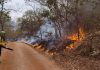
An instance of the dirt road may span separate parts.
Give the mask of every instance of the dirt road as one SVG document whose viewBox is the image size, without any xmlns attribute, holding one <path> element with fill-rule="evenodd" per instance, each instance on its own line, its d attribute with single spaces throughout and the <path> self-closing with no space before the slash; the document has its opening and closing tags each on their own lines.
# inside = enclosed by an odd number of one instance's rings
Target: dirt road
<svg viewBox="0 0 100 70">
<path fill-rule="evenodd" d="M 45 57 L 37 52 L 29 46 L 25 44 L 21 43 L 17 43 L 13 42 L 14 43 L 10 43 L 7 45 L 8 47 L 13 49 L 13 51 L 7 50 L 8 49 L 3 49 L 2 59 L 2 63 L 0 63 L 0 70 L 62 70 L 56 66 L 53 62 L 49 60 Z"/>
</svg>

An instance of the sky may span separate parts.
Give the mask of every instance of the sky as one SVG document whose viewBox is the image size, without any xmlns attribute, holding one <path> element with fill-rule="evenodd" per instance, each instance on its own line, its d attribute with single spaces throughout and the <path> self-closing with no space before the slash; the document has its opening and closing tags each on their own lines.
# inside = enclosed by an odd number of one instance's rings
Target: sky
<svg viewBox="0 0 100 70">
<path fill-rule="evenodd" d="M 33 10 L 32 7 L 27 4 L 26 4 L 24 0 L 8 0 L 10 1 L 6 3 L 5 6 L 6 9 L 10 9 L 11 13 L 10 11 L 10 15 L 12 19 L 12 20 L 16 20 L 17 18 L 22 16 L 24 12 L 31 9 L 32 10 Z M 34 6 L 36 8 L 40 8 L 40 4 L 34 1 L 34 2 L 31 3 L 33 7 Z"/>
</svg>

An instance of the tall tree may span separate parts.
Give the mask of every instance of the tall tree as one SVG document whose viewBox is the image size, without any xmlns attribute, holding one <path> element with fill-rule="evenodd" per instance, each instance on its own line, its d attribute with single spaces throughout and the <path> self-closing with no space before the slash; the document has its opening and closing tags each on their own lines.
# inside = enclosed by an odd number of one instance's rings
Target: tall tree
<svg viewBox="0 0 100 70">
<path fill-rule="evenodd" d="M 97 25 L 99 25 L 98 23 L 100 22 L 98 21 L 100 16 L 98 15 L 100 14 L 99 11 L 100 1 L 98 0 L 35 0 L 39 2 L 40 2 L 41 5 L 44 5 L 48 7 L 50 11 L 51 14 L 49 19 L 51 19 L 51 22 L 52 20 L 55 26 L 56 36 L 58 35 L 58 37 L 64 36 L 62 35 L 65 34 L 70 34 L 74 32 L 77 32 L 78 38 L 79 36 L 79 28 L 81 27 L 87 31 L 89 33 L 91 31 L 95 31 L 97 30 L 97 26 L 99 28 L 100 26 Z M 29 0 L 32 1 L 34 0 Z"/>
<path fill-rule="evenodd" d="M 42 24 L 43 24 L 43 20 L 42 19 L 37 13 L 32 11 L 33 10 L 30 10 L 26 11 L 22 18 L 19 18 L 18 20 L 19 26 L 23 33 L 28 36 L 33 36 L 35 33 L 36 35 L 36 33 L 39 29 Z"/>
</svg>

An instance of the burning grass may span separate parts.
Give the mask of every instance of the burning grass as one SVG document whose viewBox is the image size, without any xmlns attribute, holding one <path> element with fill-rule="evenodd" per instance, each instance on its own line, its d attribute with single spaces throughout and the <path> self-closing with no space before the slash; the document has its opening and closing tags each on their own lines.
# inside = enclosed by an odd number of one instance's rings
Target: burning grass
<svg viewBox="0 0 100 70">
<path fill-rule="evenodd" d="M 65 69 L 63 70 L 100 70 L 100 60 L 99 60 L 100 58 L 96 57 L 94 58 L 95 55 L 98 56 L 96 55 L 100 56 L 99 54 L 100 54 L 100 32 L 97 32 L 90 35 L 86 37 L 85 35 L 86 35 L 84 31 L 81 29 L 80 28 L 80 32 L 79 36 L 80 34 L 79 39 L 77 33 L 75 34 L 73 34 L 69 36 L 67 36 L 67 38 L 75 41 L 76 42 L 69 44 L 71 45 L 66 46 L 68 47 L 66 52 L 65 52 L 61 49 L 61 51 L 65 53 L 61 54 L 59 54 L 61 53 L 60 50 L 58 51 L 59 53 L 55 53 L 57 54 L 53 55 L 53 52 L 50 52 L 50 55 L 48 51 L 45 51 L 43 50 L 39 53 L 44 52 L 46 53 L 43 55 L 49 55 L 49 59 L 50 58 L 56 62 L 57 64 L 63 68 Z M 73 48 L 75 48 L 77 44 L 78 44 L 80 43 L 79 47 L 78 45 L 76 49 Z M 40 46 L 36 45 L 34 46 L 39 46 L 37 47 L 40 51 L 41 48 L 38 48 Z M 80 54 L 85 54 L 87 55 L 88 53 L 88 56 L 82 55 Z M 63 40 L 61 46 L 62 47 L 63 44 L 64 46 Z M 94 57 L 89 56 L 91 55 Z M 95 53 L 96 52 L 97 52 L 99 53 Z M 64 41 L 66 41 L 65 39 Z M 67 43 L 68 45 L 68 42 Z"/>
<path fill-rule="evenodd" d="M 79 28 L 79 33 L 77 33 L 67 36 L 67 39 L 69 39 L 74 41 L 76 41 L 68 46 L 66 47 L 70 49 L 76 48 L 74 47 L 81 42 L 85 37 L 86 35 L 85 31 L 81 28 Z"/>
<path fill-rule="evenodd" d="M 59 54 L 54 56 L 53 58 L 57 64 L 61 66 L 63 68 L 65 69 L 63 70 L 100 70 L 100 31 L 98 32 L 96 32 L 91 34 L 84 39 L 85 40 L 79 41 L 82 43 L 75 49 L 73 50 L 75 51 L 71 50 L 69 51 L 67 50 L 63 55 Z"/>
</svg>

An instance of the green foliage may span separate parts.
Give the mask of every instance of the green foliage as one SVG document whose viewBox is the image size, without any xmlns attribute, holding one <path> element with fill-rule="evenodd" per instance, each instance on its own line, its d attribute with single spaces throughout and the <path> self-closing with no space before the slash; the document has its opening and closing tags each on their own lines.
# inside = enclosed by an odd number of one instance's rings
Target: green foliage
<svg viewBox="0 0 100 70">
<path fill-rule="evenodd" d="M 2 13 L 2 15 L 1 20 L 5 23 L 10 21 L 11 19 L 10 15 L 9 17 L 9 12 L 7 12 L 3 11 L 3 12 L 0 12 L 0 15 Z"/>
<path fill-rule="evenodd" d="M 47 0 L 47 4 L 50 5 L 54 5 L 56 2 L 56 0 Z"/>
<path fill-rule="evenodd" d="M 11 17 L 9 16 L 9 12 L 1 11 L 3 12 L 0 12 L 1 15 L 2 13 L 2 16 L 0 18 L 0 30 L 2 30 L 2 26 L 5 31 L 4 27 L 5 28 L 9 26 L 7 25 L 10 25 Z"/>
<path fill-rule="evenodd" d="M 22 32 L 22 34 L 26 34 L 30 36 L 34 35 L 39 29 L 40 27 L 43 23 L 43 21 L 41 17 L 36 13 L 30 10 L 28 11 L 26 11 L 24 15 L 22 15 L 24 16 L 18 19 L 19 27 L 19 28 Z"/>
<path fill-rule="evenodd" d="M 43 17 L 47 17 L 50 16 L 50 11 L 48 10 L 43 10 L 43 12 L 39 14 Z"/>
</svg>

